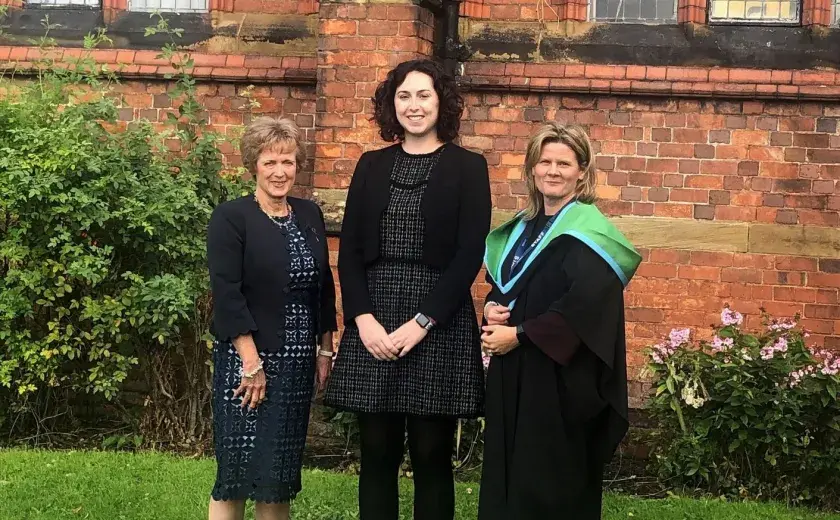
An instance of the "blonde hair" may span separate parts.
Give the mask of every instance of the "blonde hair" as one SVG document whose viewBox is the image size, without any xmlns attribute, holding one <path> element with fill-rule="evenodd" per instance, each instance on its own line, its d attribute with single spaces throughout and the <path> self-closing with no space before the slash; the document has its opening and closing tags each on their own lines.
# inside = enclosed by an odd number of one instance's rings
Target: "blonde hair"
<svg viewBox="0 0 840 520">
<path fill-rule="evenodd" d="M 560 143 L 569 147 L 575 154 L 579 167 L 583 171 L 584 175 L 575 188 L 575 199 L 581 202 L 589 204 L 595 201 L 596 176 L 595 159 L 589 138 L 585 130 L 580 125 L 562 125 L 555 122 L 549 122 L 541 127 L 531 138 L 527 147 L 524 168 L 524 176 L 528 190 L 528 202 L 525 211 L 525 219 L 530 220 L 537 217 L 543 209 L 544 200 L 541 193 L 537 189 L 534 176 L 534 169 L 539 161 L 544 145 L 552 143 Z"/>
<path fill-rule="evenodd" d="M 298 171 L 304 165 L 306 160 L 304 147 L 301 141 L 301 133 L 299 128 L 291 119 L 285 118 L 259 117 L 250 123 L 246 128 L 240 142 L 240 150 L 244 167 L 252 174 L 256 174 L 256 164 L 261 154 L 267 150 L 280 146 L 284 150 L 294 145 Z"/>
</svg>

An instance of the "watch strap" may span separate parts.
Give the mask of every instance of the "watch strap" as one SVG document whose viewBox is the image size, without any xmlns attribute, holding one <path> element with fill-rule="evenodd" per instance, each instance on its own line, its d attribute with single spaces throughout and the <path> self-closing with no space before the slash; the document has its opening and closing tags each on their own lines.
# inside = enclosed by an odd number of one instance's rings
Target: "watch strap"
<svg viewBox="0 0 840 520">
<path fill-rule="evenodd" d="M 520 324 L 516 326 L 516 336 L 517 340 L 520 345 L 524 345 L 527 341 L 528 339 L 523 326 L 524 325 Z"/>
</svg>

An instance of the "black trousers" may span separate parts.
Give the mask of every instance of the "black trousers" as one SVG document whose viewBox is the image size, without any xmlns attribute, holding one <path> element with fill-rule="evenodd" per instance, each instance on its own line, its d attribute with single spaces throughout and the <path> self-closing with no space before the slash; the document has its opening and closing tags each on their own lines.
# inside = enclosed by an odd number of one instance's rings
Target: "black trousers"
<svg viewBox="0 0 840 520">
<path fill-rule="evenodd" d="M 452 458 L 456 420 L 448 417 L 426 417 L 398 414 L 371 414 L 363 413 L 358 415 L 361 446 L 361 464 L 359 484 L 359 498 L 360 520 L 397 520 L 399 516 L 398 473 L 403 457 L 406 432 L 408 437 L 409 452 L 414 476 L 414 520 L 453 520 L 455 503 Z"/>
</svg>

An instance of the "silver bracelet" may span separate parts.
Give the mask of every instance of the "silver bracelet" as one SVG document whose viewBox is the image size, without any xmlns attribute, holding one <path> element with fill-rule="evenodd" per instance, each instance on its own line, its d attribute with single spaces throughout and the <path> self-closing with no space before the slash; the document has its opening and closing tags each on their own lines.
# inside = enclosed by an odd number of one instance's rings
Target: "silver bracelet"
<svg viewBox="0 0 840 520">
<path fill-rule="evenodd" d="M 240 368 L 240 376 L 248 379 L 252 379 L 259 371 L 263 369 L 264 364 L 262 359 L 260 359 L 256 368 L 248 372 L 244 372 L 244 366 Z"/>
<path fill-rule="evenodd" d="M 485 315 L 487 312 L 487 308 L 490 306 L 500 306 L 500 304 L 494 301 L 487 301 L 484 306 L 484 311 Z"/>
<path fill-rule="evenodd" d="M 320 356 L 332 358 L 334 357 L 334 351 L 320 349 L 318 352 L 319 357 Z"/>
</svg>

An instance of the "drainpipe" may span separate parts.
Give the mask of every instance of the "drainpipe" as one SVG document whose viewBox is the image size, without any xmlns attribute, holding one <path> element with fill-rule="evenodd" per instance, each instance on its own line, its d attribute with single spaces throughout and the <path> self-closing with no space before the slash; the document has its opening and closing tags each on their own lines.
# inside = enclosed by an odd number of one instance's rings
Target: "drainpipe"
<svg viewBox="0 0 840 520">
<path fill-rule="evenodd" d="M 460 76 L 462 71 L 461 66 L 462 56 L 465 49 L 461 44 L 459 38 L 459 16 L 460 0 L 444 0 L 444 32 L 445 36 L 444 47 L 444 65 L 447 71 L 454 76 Z"/>
<path fill-rule="evenodd" d="M 449 73 L 459 77 L 461 70 L 461 62 L 469 58 L 469 53 L 460 42 L 459 35 L 459 13 L 461 0 L 420 0 L 419 5 L 428 9 L 434 14 L 438 25 L 435 32 L 436 46 L 436 55 L 442 59 L 444 66 Z"/>
</svg>

